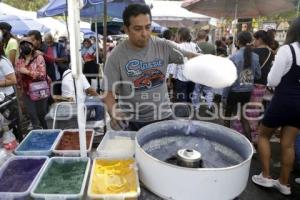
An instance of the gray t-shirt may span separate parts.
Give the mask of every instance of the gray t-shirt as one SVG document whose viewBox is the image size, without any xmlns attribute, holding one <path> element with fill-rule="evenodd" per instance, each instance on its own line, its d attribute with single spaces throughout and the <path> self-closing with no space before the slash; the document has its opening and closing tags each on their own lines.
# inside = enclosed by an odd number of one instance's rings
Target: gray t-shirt
<svg viewBox="0 0 300 200">
<path fill-rule="evenodd" d="M 182 56 L 188 54 L 188 52 L 182 50 L 175 44 L 167 40 L 155 37 L 151 37 L 146 47 L 140 50 L 136 50 L 131 47 L 127 39 L 116 47 L 108 58 L 106 63 L 104 72 L 106 80 L 104 83 L 104 89 L 107 91 L 113 91 L 117 90 L 119 95 L 119 103 L 120 107 L 127 115 L 131 121 L 148 122 L 168 118 L 172 113 L 165 78 L 168 63 L 182 64 L 184 60 Z M 118 82 L 120 82 L 117 87 L 113 86 Z"/>
</svg>

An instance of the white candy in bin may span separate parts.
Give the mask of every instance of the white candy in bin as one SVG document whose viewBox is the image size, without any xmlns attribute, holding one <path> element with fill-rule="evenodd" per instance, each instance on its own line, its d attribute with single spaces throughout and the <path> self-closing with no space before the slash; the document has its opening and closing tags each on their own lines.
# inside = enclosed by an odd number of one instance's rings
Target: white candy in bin
<svg viewBox="0 0 300 200">
<path fill-rule="evenodd" d="M 134 157 L 135 147 L 135 140 L 136 132 L 132 131 L 115 131 L 109 130 L 105 135 L 102 140 L 97 149 L 97 155 L 102 158 L 129 158 Z"/>
<path fill-rule="evenodd" d="M 183 72 L 185 77 L 190 80 L 196 83 L 202 84 L 214 88 L 224 88 L 230 86 L 234 83 L 237 78 L 237 73 L 236 68 L 234 64 L 230 59 L 212 55 L 201 55 L 188 60 L 185 64 L 184 70 Z"/>
</svg>

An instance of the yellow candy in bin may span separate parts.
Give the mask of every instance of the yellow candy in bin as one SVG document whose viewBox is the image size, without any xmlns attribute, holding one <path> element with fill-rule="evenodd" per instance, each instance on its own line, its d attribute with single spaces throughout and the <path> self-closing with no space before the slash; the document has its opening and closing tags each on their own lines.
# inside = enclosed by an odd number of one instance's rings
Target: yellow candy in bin
<svg viewBox="0 0 300 200">
<path fill-rule="evenodd" d="M 131 198 L 136 198 L 140 193 L 140 189 L 138 179 L 137 169 L 135 164 L 135 160 L 133 158 L 115 159 L 108 159 L 96 158 L 94 161 L 91 174 L 91 178 L 88 191 L 88 196 L 93 199 L 104 198 L 116 198 L 120 197 Z"/>
</svg>

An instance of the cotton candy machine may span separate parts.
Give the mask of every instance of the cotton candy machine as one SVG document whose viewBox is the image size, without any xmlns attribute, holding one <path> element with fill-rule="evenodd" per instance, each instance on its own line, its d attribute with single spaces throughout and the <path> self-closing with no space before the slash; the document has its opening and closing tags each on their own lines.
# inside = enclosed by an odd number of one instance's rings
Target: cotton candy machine
<svg viewBox="0 0 300 200">
<path fill-rule="evenodd" d="M 180 200 L 197 200 L 202 199 L 219 200 L 223 200 L 233 199 L 241 194 L 245 188 L 247 183 L 253 150 L 250 142 L 242 135 L 228 128 L 215 124 L 197 121 L 176 120 L 170 120 L 148 125 L 137 132 L 136 141 L 136 152 L 135 156 L 139 167 L 140 179 L 147 188 L 159 196 L 165 199 Z"/>
</svg>

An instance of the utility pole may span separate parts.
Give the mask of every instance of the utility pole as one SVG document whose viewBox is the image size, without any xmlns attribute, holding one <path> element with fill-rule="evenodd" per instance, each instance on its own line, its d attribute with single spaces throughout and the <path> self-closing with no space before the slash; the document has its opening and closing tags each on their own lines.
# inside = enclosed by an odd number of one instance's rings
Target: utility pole
<svg viewBox="0 0 300 200">
<path fill-rule="evenodd" d="M 103 13 L 103 49 L 102 47 L 103 51 L 103 63 L 107 62 L 106 61 L 107 51 L 107 8 L 108 4 L 107 6 L 108 1 L 106 0 L 104 0 Z"/>
<path fill-rule="evenodd" d="M 298 0 L 297 10 L 296 14 L 297 18 L 299 15 L 300 1 L 300 0 Z M 0 1 L 1 1 L 2 0 L 0 0 Z"/>
<path fill-rule="evenodd" d="M 80 153 L 81 157 L 87 157 L 86 145 L 85 120 L 84 100 L 83 96 L 83 92 L 82 88 L 83 88 L 81 77 L 82 71 L 81 48 L 80 39 L 80 25 L 79 27 L 80 19 L 80 10 L 82 7 L 82 0 L 68 0 L 68 23 L 70 30 L 70 49 L 71 61 L 72 75 L 75 81 L 76 87 L 75 86 L 76 94 L 76 99 L 78 116 L 77 117 L 79 133 Z"/>
</svg>

